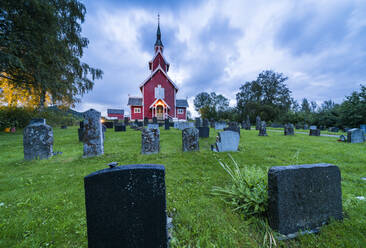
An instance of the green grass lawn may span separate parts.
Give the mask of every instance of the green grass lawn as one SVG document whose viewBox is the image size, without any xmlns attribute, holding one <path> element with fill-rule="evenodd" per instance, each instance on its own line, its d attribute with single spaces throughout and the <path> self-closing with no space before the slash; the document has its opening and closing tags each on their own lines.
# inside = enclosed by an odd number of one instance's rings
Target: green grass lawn
<svg viewBox="0 0 366 248">
<path fill-rule="evenodd" d="M 210 144 L 214 143 L 216 131 L 211 129 L 210 138 L 200 140 L 200 152 L 183 153 L 181 143 L 181 131 L 172 129 L 168 131 L 161 129 L 161 152 L 157 155 L 140 155 L 141 133 L 130 129 L 126 132 L 115 133 L 111 128 L 106 133 L 105 154 L 101 157 L 82 159 L 82 144 L 78 142 L 77 129 L 73 127 L 66 130 L 54 128 L 54 151 L 60 151 L 64 153 L 47 160 L 27 162 L 23 160 L 22 130 L 14 134 L 0 133 L 0 247 L 87 247 L 85 208 L 83 178 L 90 173 L 107 167 L 107 162 L 118 161 L 121 165 L 128 164 L 153 163 L 164 165 L 166 169 L 167 205 L 169 215 L 173 216 L 174 230 L 173 247 L 262 247 L 262 235 L 258 229 L 241 215 L 233 212 L 218 198 L 211 195 L 212 186 L 224 186 L 230 184 L 230 178 L 218 163 L 218 159 L 229 161 L 227 153 L 214 153 L 210 151 Z M 230 153 L 241 166 L 257 167 L 266 170 L 273 166 L 315 163 L 331 163 L 339 166 L 342 174 L 343 207 L 345 218 L 343 222 L 334 221 L 323 227 L 319 235 L 305 235 L 290 241 L 279 241 L 279 247 L 366 247 L 366 201 L 356 200 L 356 196 L 366 196 L 366 181 L 362 181 L 361 177 L 366 177 L 366 144 L 356 144 L 338 143 L 335 137 L 311 137 L 302 133 L 292 137 L 276 132 L 268 132 L 269 137 L 258 137 L 258 131 L 241 131 L 240 152 Z"/>
</svg>

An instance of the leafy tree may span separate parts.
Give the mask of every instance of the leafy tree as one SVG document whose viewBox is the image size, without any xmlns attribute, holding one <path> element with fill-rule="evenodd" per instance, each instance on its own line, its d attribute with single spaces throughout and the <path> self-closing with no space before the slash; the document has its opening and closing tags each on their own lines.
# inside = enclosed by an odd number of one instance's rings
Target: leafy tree
<svg viewBox="0 0 366 248">
<path fill-rule="evenodd" d="M 301 112 L 310 113 L 311 111 L 311 109 L 309 101 L 305 98 L 303 98 L 301 106 Z"/>
<path fill-rule="evenodd" d="M 77 0 L 19 0 L 15 1 L 1 1 L 0 6 L 0 77 L 7 78 L 14 87 L 32 91 L 39 96 L 39 106 L 43 107 L 46 100 L 46 93 L 50 95 L 54 103 L 72 104 L 79 101 L 79 97 L 93 88 L 93 80 L 101 78 L 103 71 L 91 67 L 87 64 L 80 61 L 84 49 L 88 44 L 88 39 L 81 36 L 81 27 L 86 11 L 85 6 Z"/>
<path fill-rule="evenodd" d="M 345 101 L 340 105 L 339 109 L 340 117 L 338 121 L 338 125 L 344 127 L 357 127 L 361 124 L 365 124 L 366 122 L 366 86 L 361 85 L 361 91 L 359 92 L 355 91 L 349 96 L 347 96 Z"/>
<path fill-rule="evenodd" d="M 239 91 L 236 95 L 237 103 L 237 107 L 243 120 L 247 114 L 249 114 L 253 122 L 257 114 L 263 119 L 267 121 L 274 120 L 281 115 L 286 114 L 289 110 L 293 101 L 290 95 L 291 93 L 284 82 L 288 79 L 282 73 L 278 73 L 271 71 L 263 71 L 258 76 L 256 80 L 249 82 L 247 82 L 240 87 Z"/>
<path fill-rule="evenodd" d="M 203 118 L 214 119 L 220 119 L 225 111 L 228 109 L 229 105 L 229 100 L 222 95 L 221 94 L 217 95 L 213 92 L 209 94 L 209 93 L 205 92 L 201 92 L 195 97 L 194 102 L 195 110 L 199 112 Z"/>
</svg>

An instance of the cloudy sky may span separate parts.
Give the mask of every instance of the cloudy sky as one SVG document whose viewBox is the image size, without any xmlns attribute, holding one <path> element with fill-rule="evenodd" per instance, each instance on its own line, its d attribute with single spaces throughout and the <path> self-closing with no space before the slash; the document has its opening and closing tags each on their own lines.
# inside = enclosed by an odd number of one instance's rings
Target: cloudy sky
<svg viewBox="0 0 366 248">
<path fill-rule="evenodd" d="M 96 80 L 93 91 L 83 96 L 81 103 L 75 108 L 81 112 L 92 107 L 106 114 L 107 108 L 123 108 L 128 113 L 127 101 L 129 96 L 140 96 L 139 84 L 149 76 L 148 62 L 153 56 L 153 46 L 156 39 L 157 14 L 160 13 L 162 40 L 165 48 L 164 54 L 170 65 L 169 76 L 179 87 L 178 98 L 188 98 L 191 112 L 195 115 L 193 103 L 194 96 L 203 91 L 221 94 L 230 99 L 231 105 L 235 106 L 235 95 L 241 85 L 247 81 L 254 80 L 261 71 L 269 69 L 282 73 L 288 77 L 287 84 L 296 100 L 300 100 L 305 97 L 319 103 L 329 99 L 340 102 L 354 90 L 359 90 L 359 84 L 366 84 L 366 0 L 359 0 L 318 0 L 296 1 L 291 0 L 255 1 L 250 0 L 176 1 L 165 0 L 151 1 L 84 0 L 87 9 L 86 20 L 82 26 L 84 35 L 90 42 L 82 60 L 104 71 L 103 80 Z"/>
</svg>

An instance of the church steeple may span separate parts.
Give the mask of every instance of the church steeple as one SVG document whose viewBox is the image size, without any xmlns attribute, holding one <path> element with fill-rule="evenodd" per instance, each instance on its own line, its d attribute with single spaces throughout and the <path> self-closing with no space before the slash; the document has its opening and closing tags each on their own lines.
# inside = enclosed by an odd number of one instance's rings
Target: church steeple
<svg viewBox="0 0 366 248">
<path fill-rule="evenodd" d="M 155 51 L 158 52 L 156 51 L 160 48 L 162 52 L 164 46 L 163 45 L 163 44 L 161 40 L 160 22 L 160 16 L 158 13 L 158 23 L 157 34 L 157 38 L 155 44 Z"/>
</svg>

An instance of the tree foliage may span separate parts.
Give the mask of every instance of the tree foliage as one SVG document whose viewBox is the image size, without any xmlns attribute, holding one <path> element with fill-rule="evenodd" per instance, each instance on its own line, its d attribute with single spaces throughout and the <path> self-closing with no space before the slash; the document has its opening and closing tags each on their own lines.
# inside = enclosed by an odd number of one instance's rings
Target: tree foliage
<svg viewBox="0 0 366 248">
<path fill-rule="evenodd" d="M 264 120 L 268 121 L 276 119 L 280 114 L 285 113 L 290 109 L 292 101 L 291 92 L 284 82 L 288 79 L 282 73 L 278 73 L 268 70 L 260 73 L 255 81 L 247 82 L 240 87 L 239 91 L 236 95 L 237 104 L 237 108 L 240 113 L 241 119 L 244 119 L 246 115 L 250 116 L 253 121 L 258 114 Z"/>
<path fill-rule="evenodd" d="M 195 96 L 194 102 L 195 110 L 198 111 L 203 118 L 212 119 L 225 119 L 225 116 L 227 111 L 229 107 L 229 100 L 221 94 L 217 95 L 216 93 L 212 92 L 210 94 L 206 92 L 202 92 Z"/>
<path fill-rule="evenodd" d="M 81 24 L 84 20 L 86 10 L 84 5 L 76 0 L 18 0 L 16 1 L 1 1 L 0 8 L 0 77 L 7 78 L 14 87 L 29 90 L 40 96 L 39 100 L 40 106 L 44 106 L 46 93 L 50 95 L 54 103 L 72 104 L 78 101 L 80 96 L 93 88 L 93 80 L 102 77 L 102 71 L 91 67 L 87 64 L 80 61 L 84 49 L 88 44 L 88 39 L 81 36 Z"/>
</svg>

